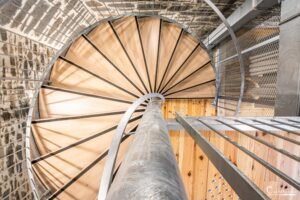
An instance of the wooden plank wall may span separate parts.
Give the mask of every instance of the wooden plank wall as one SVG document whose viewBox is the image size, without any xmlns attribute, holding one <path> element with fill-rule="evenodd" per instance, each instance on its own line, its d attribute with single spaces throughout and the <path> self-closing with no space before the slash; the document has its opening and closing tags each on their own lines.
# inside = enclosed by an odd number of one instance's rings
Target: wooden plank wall
<svg viewBox="0 0 300 200">
<path fill-rule="evenodd" d="M 238 197 L 228 184 L 223 178 L 200 148 L 196 144 L 190 136 L 184 131 L 170 131 L 170 136 L 174 151 L 188 196 L 190 200 L 238 199 Z M 283 199 L 296 200 L 299 193 L 294 189 L 261 165 L 226 141 L 219 136 L 208 131 L 203 133 L 206 137 L 213 144 L 246 175 L 267 194 L 272 199 L 280 200 Z M 300 180 L 299 169 L 299 163 L 290 159 L 259 143 L 245 136 L 233 131 L 226 131 L 225 134 L 244 147 L 251 151 L 291 177 L 298 181 Z M 216 115 L 215 108 L 211 105 L 212 100 L 167 100 L 162 108 L 164 116 L 166 119 L 175 117 L 175 111 L 185 115 L 194 116 L 212 116 Z M 284 148 L 298 156 L 300 152 L 300 147 L 290 144 L 272 136 L 258 131 L 250 131 L 249 133 L 259 138 L 269 142 L 279 148 Z M 284 133 L 285 136 L 292 137 L 289 133 Z M 294 194 L 296 195 L 281 195 L 285 193 Z"/>
<path fill-rule="evenodd" d="M 240 109 L 240 111 L 239 116 L 244 117 L 255 117 L 270 116 L 274 116 L 274 108 L 270 106 L 271 107 L 269 107 L 265 105 L 259 106 L 258 104 L 246 102 L 242 102 Z M 219 99 L 219 103 L 218 114 L 216 115 L 221 116 L 233 116 L 235 115 L 236 105 L 236 101 L 227 100 L 221 99 Z M 228 109 L 223 109 L 226 108 Z"/>
<path fill-rule="evenodd" d="M 207 180 L 211 179 L 208 174 L 213 177 L 218 175 L 215 168 L 211 167 L 211 163 L 209 161 L 207 157 L 203 152 L 196 144 L 192 138 L 184 131 L 170 131 L 170 135 L 171 141 L 176 158 L 178 162 L 179 167 L 182 177 L 189 199 L 197 200 L 206 199 L 208 195 L 207 192 L 213 185 L 209 184 Z M 163 114 L 166 119 L 175 118 L 175 111 L 185 115 L 194 116 L 215 116 L 216 114 L 215 108 L 211 104 L 213 100 L 167 100 L 164 105 L 163 110 Z M 210 135 L 207 131 L 206 136 Z M 210 168 L 212 170 L 207 170 Z"/>
<path fill-rule="evenodd" d="M 170 131 L 171 143 L 172 143 L 174 152 L 177 160 L 188 197 L 191 200 L 218 199 L 237 199 L 237 197 L 230 187 L 210 161 L 209 161 L 207 157 L 190 136 L 184 131 Z M 197 100 L 167 100 L 163 108 L 164 118 L 175 118 L 175 111 L 190 116 L 215 116 L 216 112 L 215 107 L 211 105 L 213 100 L 211 99 L 202 99 Z M 224 141 L 220 139 L 216 138 L 216 136 L 208 131 L 204 133 L 206 137 L 220 149 L 224 149 Z M 230 149 L 225 147 L 227 149 L 226 154 L 235 155 L 235 151 L 231 151 Z"/>
</svg>

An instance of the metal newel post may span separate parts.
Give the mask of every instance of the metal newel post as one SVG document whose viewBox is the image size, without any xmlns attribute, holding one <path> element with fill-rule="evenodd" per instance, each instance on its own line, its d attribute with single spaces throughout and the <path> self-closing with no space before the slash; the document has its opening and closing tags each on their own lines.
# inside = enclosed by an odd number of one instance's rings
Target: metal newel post
<svg viewBox="0 0 300 200">
<path fill-rule="evenodd" d="M 118 172 L 108 192 L 107 200 L 116 200 L 120 199 L 125 200 L 155 199 L 178 200 L 183 200 L 187 199 L 173 151 L 171 145 L 166 124 L 162 116 L 161 109 L 161 100 L 152 99 L 148 106 L 144 115 L 134 136 L 134 138 Z"/>
</svg>

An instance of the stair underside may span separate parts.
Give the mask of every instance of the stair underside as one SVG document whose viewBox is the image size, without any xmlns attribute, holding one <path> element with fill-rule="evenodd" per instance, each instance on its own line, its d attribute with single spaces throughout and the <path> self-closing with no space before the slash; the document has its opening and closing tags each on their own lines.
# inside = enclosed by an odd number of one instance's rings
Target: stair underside
<svg viewBox="0 0 300 200">
<path fill-rule="evenodd" d="M 176 25 L 154 17 L 135 17 L 131 16 L 108 22 L 101 23 L 89 33 L 78 38 L 69 48 L 64 55 L 60 56 L 53 66 L 50 76 L 49 85 L 41 88 L 38 103 L 39 119 L 34 121 L 32 125 L 32 134 L 37 150 L 33 155 L 33 169 L 41 181 L 52 193 L 51 198 L 64 199 L 95 199 L 98 193 L 100 179 L 107 152 L 116 127 L 123 114 L 134 100 L 150 92 L 159 92 L 169 99 L 185 98 L 190 99 L 213 98 L 215 94 L 215 76 L 207 53 L 194 38 Z M 126 132 L 134 131 L 146 107 L 142 104 L 134 114 L 131 121 L 128 125 Z M 130 136 L 122 144 L 116 165 L 120 164 L 130 142 Z"/>
</svg>

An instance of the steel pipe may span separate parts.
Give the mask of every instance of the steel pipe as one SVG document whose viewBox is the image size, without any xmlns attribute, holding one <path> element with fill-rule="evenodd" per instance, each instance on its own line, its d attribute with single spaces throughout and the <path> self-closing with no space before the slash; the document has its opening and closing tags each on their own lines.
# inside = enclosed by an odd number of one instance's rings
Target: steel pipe
<svg viewBox="0 0 300 200">
<path fill-rule="evenodd" d="M 164 98 L 161 94 L 157 93 L 150 93 L 141 97 L 134 102 L 127 110 L 120 121 L 117 128 L 116 133 L 113 138 L 108 155 L 107 161 L 106 162 L 104 168 L 103 174 L 101 178 L 101 182 L 98 196 L 98 200 L 105 200 L 107 195 L 107 193 L 111 184 L 114 168 L 115 170 L 115 163 L 120 145 L 121 140 L 123 136 L 128 123 L 132 115 L 139 106 L 149 99 L 154 98 L 159 98 L 163 100 L 164 100 Z"/>
<path fill-rule="evenodd" d="M 110 188 L 106 200 L 114 200 L 118 199 L 127 200 L 146 200 L 155 199 L 178 200 L 183 200 L 187 199 L 174 154 L 173 153 L 168 133 L 167 125 L 163 119 L 160 109 L 161 101 L 153 100 L 149 104 L 136 132 L 130 147 Z"/>
</svg>

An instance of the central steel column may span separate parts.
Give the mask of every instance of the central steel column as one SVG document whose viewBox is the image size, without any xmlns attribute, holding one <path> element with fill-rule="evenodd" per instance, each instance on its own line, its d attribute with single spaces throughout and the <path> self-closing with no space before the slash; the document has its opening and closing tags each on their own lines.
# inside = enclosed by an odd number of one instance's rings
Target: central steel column
<svg viewBox="0 0 300 200">
<path fill-rule="evenodd" d="M 161 108 L 161 101 L 155 100 L 151 100 L 135 134 L 133 140 L 122 164 L 108 192 L 107 200 L 154 200 L 158 199 L 169 200 L 183 200 L 187 199 L 173 151 L 171 145 L 166 124 L 162 117 Z"/>
</svg>

